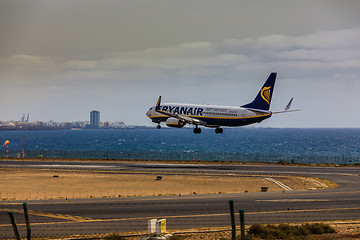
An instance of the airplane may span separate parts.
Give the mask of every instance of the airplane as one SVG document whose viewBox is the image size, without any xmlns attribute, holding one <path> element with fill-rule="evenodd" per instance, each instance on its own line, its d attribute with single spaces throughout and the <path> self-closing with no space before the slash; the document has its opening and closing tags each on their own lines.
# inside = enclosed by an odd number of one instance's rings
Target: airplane
<svg viewBox="0 0 360 240">
<path fill-rule="evenodd" d="M 146 114 L 153 122 L 158 124 L 156 128 L 161 129 L 160 122 L 166 122 L 166 125 L 170 127 L 181 128 L 187 124 L 195 125 L 193 132 L 196 134 L 200 134 L 201 130 L 200 126 L 215 128 L 215 133 L 219 134 L 223 133 L 223 127 L 234 127 L 243 126 L 256 123 L 259 123 L 275 114 L 280 113 L 299 111 L 300 110 L 289 110 L 293 100 L 292 97 L 283 111 L 274 112 L 269 111 L 277 73 L 272 72 L 262 87 L 253 101 L 240 107 L 197 104 L 167 103 L 161 103 L 161 95 L 158 99 L 157 104 L 149 109 Z"/>
</svg>

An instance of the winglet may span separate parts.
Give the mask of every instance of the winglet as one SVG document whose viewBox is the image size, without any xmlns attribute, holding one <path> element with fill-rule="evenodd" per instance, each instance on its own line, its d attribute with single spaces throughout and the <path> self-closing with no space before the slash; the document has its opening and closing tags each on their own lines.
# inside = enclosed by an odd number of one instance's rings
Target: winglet
<svg viewBox="0 0 360 240">
<path fill-rule="evenodd" d="M 159 98 L 155 107 L 155 110 L 159 110 L 160 109 L 161 97 L 160 95 Z"/>
<path fill-rule="evenodd" d="M 290 109 L 293 99 L 292 97 L 287 105 L 284 110 L 287 111 Z"/>
</svg>

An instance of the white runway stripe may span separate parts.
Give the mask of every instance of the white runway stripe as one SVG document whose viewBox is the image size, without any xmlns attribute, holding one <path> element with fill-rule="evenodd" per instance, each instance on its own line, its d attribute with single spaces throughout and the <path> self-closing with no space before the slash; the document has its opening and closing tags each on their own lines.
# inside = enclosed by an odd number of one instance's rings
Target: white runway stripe
<svg viewBox="0 0 360 240">
<path fill-rule="evenodd" d="M 286 185 L 281 182 L 276 180 L 272 178 L 264 178 L 267 180 L 273 182 L 287 191 L 292 191 L 292 189 Z"/>
</svg>

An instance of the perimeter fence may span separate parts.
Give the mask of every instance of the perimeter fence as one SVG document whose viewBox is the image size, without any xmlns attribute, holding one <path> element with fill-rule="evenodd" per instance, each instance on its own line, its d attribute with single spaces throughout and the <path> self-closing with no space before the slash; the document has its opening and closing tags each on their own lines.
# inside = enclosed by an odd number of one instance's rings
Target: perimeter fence
<svg viewBox="0 0 360 240">
<path fill-rule="evenodd" d="M 257 153 L 225 152 L 184 152 L 142 151 L 122 151 L 74 150 L 27 150 L 23 152 L 25 158 L 41 158 L 86 159 L 120 160 L 172 160 L 179 161 L 184 160 L 215 161 L 230 161 L 253 162 L 265 162 L 276 163 L 280 162 L 309 163 L 320 164 L 324 163 L 343 164 L 360 164 L 360 156 L 338 155 L 303 155 L 281 154 Z M 21 150 L 13 150 L 8 154 L 4 151 L 0 151 L 0 157 L 21 158 Z"/>
</svg>

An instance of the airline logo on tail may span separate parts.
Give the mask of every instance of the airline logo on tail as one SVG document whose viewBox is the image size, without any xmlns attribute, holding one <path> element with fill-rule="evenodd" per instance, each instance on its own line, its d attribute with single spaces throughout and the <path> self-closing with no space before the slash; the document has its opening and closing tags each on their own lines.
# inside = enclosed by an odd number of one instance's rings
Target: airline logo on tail
<svg viewBox="0 0 360 240">
<path fill-rule="evenodd" d="M 270 106 L 270 101 L 271 89 L 270 91 L 271 86 L 269 87 L 263 87 L 261 90 L 261 96 Z"/>
</svg>

